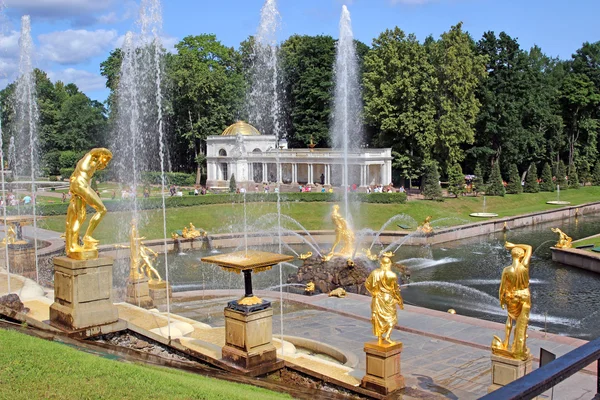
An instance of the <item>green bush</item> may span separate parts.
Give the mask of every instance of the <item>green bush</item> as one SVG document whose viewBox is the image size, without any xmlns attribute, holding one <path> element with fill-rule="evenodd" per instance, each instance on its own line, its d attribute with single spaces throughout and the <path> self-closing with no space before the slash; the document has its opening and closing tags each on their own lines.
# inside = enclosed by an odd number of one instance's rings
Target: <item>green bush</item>
<svg viewBox="0 0 600 400">
<path fill-rule="evenodd" d="M 577 170 L 574 164 L 570 164 L 568 170 L 568 187 L 574 189 L 579 189 L 580 187 L 579 176 L 578 178 Z"/>
<path fill-rule="evenodd" d="M 229 186 L 229 192 L 231 193 L 235 193 L 237 190 L 237 186 L 235 178 L 235 174 L 232 174 L 230 179 Z"/>
<path fill-rule="evenodd" d="M 487 184 L 485 194 L 491 196 L 504 196 L 506 192 L 504 188 L 499 164 L 499 159 L 494 164 Z"/>
<path fill-rule="evenodd" d="M 166 185 L 187 186 L 193 186 L 195 183 L 195 175 L 191 174 L 176 172 L 166 172 L 165 175 Z M 143 172 L 141 176 L 143 183 L 158 185 L 162 184 L 161 177 L 161 173 L 156 171 L 150 171 L 146 172 Z"/>
<path fill-rule="evenodd" d="M 476 196 L 477 196 L 478 192 L 485 192 L 485 186 L 483 176 L 483 174 L 480 166 L 478 162 L 477 164 L 474 171 L 475 178 L 473 180 L 472 185 L 472 189 Z"/>
<path fill-rule="evenodd" d="M 201 205 L 244 203 L 244 194 L 209 194 L 200 196 L 167 197 L 165 203 L 167 208 L 185 207 Z M 320 192 L 310 193 L 291 192 L 281 194 L 281 201 L 286 202 L 338 202 L 342 200 L 342 195 L 337 193 Z M 352 198 L 364 203 L 395 204 L 404 204 L 407 199 L 406 193 L 354 193 Z M 48 216 L 59 215 L 66 215 L 68 203 L 53 203 L 51 204 L 38 204 L 36 208 L 38 215 Z M 130 211 L 134 209 L 132 200 L 110 199 L 103 199 L 103 203 L 109 212 Z M 138 196 L 138 210 L 145 210 L 160 209 L 162 205 L 162 197 L 143 198 Z M 246 202 L 277 202 L 277 193 L 262 193 L 246 193 Z M 12 215 L 33 213 L 32 206 L 20 206 L 19 210 L 15 207 L 7 207 L 7 214 Z M 94 210 L 88 207 L 88 212 L 93 214 Z"/>
<path fill-rule="evenodd" d="M 74 168 L 60 168 L 60 174 L 64 180 L 70 178 L 74 171 Z"/>
<path fill-rule="evenodd" d="M 576 166 L 577 172 L 579 176 L 579 180 L 582 185 L 586 186 L 587 183 L 591 181 L 590 165 L 586 160 L 579 161 Z"/>
<path fill-rule="evenodd" d="M 448 176 L 449 184 L 448 191 L 453 194 L 457 197 L 465 192 L 465 178 L 460 164 L 456 163 L 448 169 Z"/>
<path fill-rule="evenodd" d="M 517 194 L 522 193 L 523 190 L 519 173 L 516 164 L 512 164 L 509 171 L 509 179 L 508 183 L 506 187 L 506 193 L 513 194 Z"/>
<path fill-rule="evenodd" d="M 523 191 L 527 193 L 538 193 L 540 190 L 537 174 L 537 170 L 535 164 L 532 163 L 530 166 L 526 176 Z"/>
<path fill-rule="evenodd" d="M 442 190 L 440 184 L 440 178 L 437 163 L 433 161 L 425 166 L 423 181 L 423 194 L 426 199 L 430 199 L 437 200 L 442 198 Z"/>
<path fill-rule="evenodd" d="M 600 186 L 600 162 L 597 162 L 595 165 L 593 170 L 591 179 L 592 185 L 596 186 Z"/>
<path fill-rule="evenodd" d="M 551 192 L 555 191 L 555 186 L 552 177 L 552 172 L 550 164 L 546 163 L 545 163 L 543 168 L 542 171 L 541 177 L 540 190 L 546 192 Z"/>
</svg>

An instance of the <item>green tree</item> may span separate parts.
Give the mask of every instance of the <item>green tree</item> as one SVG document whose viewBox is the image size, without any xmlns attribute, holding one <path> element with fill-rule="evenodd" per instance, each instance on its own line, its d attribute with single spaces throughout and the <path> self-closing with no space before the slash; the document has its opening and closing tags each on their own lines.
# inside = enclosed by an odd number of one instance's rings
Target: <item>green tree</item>
<svg viewBox="0 0 600 400">
<path fill-rule="evenodd" d="M 576 163 L 576 170 L 577 170 L 580 182 L 583 186 L 586 186 L 588 182 L 592 181 L 591 180 L 590 165 L 587 160 L 583 159 Z"/>
<path fill-rule="evenodd" d="M 429 60 L 425 49 L 414 35 L 407 35 L 397 27 L 392 30 L 387 30 L 373 40 L 371 51 L 365 56 L 363 80 L 364 116 L 367 123 L 373 127 L 377 133 L 373 138 L 374 146 L 391 147 L 397 153 L 419 158 L 425 162 L 431 159 L 431 152 L 436 140 L 436 130 L 434 118 L 436 113 L 435 95 L 438 84 L 435 69 Z"/>
<path fill-rule="evenodd" d="M 235 180 L 235 175 L 236 174 L 232 173 L 229 183 L 229 189 L 230 193 L 236 193 L 237 189 L 236 178 Z"/>
<path fill-rule="evenodd" d="M 578 178 L 577 170 L 574 164 L 570 164 L 568 168 L 568 187 L 574 189 L 579 189 L 580 187 L 579 176 Z"/>
<path fill-rule="evenodd" d="M 181 143 L 180 151 L 187 150 L 187 159 L 191 163 L 204 160 L 206 139 L 210 135 L 218 134 L 234 121 L 241 108 L 244 97 L 244 84 L 239 54 L 232 48 L 228 48 L 219 42 L 214 35 L 187 36 L 176 45 L 177 53 L 169 61 L 168 71 L 173 85 L 174 130 L 177 138 Z M 198 184 L 202 175 L 203 165 L 197 164 L 196 173 Z"/>
<path fill-rule="evenodd" d="M 453 194 L 457 197 L 465 192 L 465 177 L 462 170 L 461 165 L 458 163 L 453 164 L 448 170 L 448 178 L 449 184 L 448 191 Z"/>
<path fill-rule="evenodd" d="M 438 166 L 436 162 L 432 161 L 425 165 L 425 169 L 423 179 L 423 184 L 422 193 L 426 199 L 439 200 L 442 198 L 442 190 L 440 184 L 440 176 L 438 170 Z"/>
<path fill-rule="evenodd" d="M 449 166 L 464 159 L 464 145 L 469 145 L 473 143 L 475 135 L 474 125 L 480 107 L 480 103 L 475 94 L 481 82 L 486 75 L 485 64 L 486 56 L 478 54 L 475 50 L 474 43 L 469 34 L 463 31 L 461 22 L 454 26 L 447 32 L 443 33 L 438 41 L 428 40 L 425 46 L 431 63 L 434 67 L 436 72 L 435 103 L 435 139 L 433 147 L 433 157 L 443 166 Z"/>
<path fill-rule="evenodd" d="M 540 190 L 546 192 L 553 192 L 555 189 L 555 185 L 552 178 L 553 176 L 551 167 L 549 163 L 545 163 L 543 168 L 542 171 L 541 177 Z"/>
<path fill-rule="evenodd" d="M 527 193 L 538 193 L 540 190 L 540 186 L 538 182 L 537 170 L 536 165 L 532 163 L 528 169 L 524 184 L 523 191 Z"/>
<path fill-rule="evenodd" d="M 592 185 L 596 186 L 600 186 L 600 162 L 596 162 L 596 163 L 593 170 L 591 179 Z"/>
<path fill-rule="evenodd" d="M 568 188 L 567 183 L 566 174 L 566 170 L 565 165 L 562 160 L 560 160 L 557 165 L 556 172 L 556 180 L 555 182 L 558 187 L 562 190 L 566 190 Z"/>
<path fill-rule="evenodd" d="M 517 194 L 522 193 L 523 189 L 521 185 L 521 180 L 516 164 L 511 164 L 509 171 L 509 178 L 508 183 L 506 187 L 506 193 L 513 194 Z"/>
<path fill-rule="evenodd" d="M 476 197 L 479 192 L 485 192 L 485 187 L 483 174 L 480 166 L 477 162 L 474 172 L 475 178 L 474 178 L 472 183 L 473 187 L 473 191 Z"/>
<path fill-rule="evenodd" d="M 491 196 L 504 196 L 506 192 L 504 187 L 502 178 L 500 168 L 499 162 L 495 162 L 492 169 L 488 182 L 486 185 L 486 190 L 485 194 Z"/>
</svg>

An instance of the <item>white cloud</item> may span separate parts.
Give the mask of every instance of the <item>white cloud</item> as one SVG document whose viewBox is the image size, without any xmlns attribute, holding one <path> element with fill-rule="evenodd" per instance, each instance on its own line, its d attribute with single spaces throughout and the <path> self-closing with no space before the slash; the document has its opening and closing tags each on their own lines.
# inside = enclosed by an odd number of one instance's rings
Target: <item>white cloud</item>
<svg viewBox="0 0 600 400">
<path fill-rule="evenodd" d="M 50 71 L 48 74 L 50 79 L 55 82 L 59 80 L 65 83 L 75 83 L 81 91 L 86 92 L 106 89 L 106 79 L 100 75 L 84 70 L 79 70 L 72 68 L 68 68 L 60 71 Z"/>
<path fill-rule="evenodd" d="M 160 36 L 160 39 L 163 45 L 167 52 L 174 53 L 176 53 L 176 49 L 174 47 L 179 41 L 180 40 L 176 37 L 162 35 L 164 36 Z M 115 48 L 122 48 L 124 42 L 125 36 L 126 35 L 120 35 L 115 42 Z"/>
<path fill-rule="evenodd" d="M 58 31 L 39 35 L 40 53 L 45 60 L 52 61 L 61 64 L 75 64 L 86 61 L 93 57 L 103 54 L 114 45 L 114 43 L 118 36 L 116 30 L 104 30 L 102 29 L 93 31 L 83 30 L 69 30 L 63 31 Z"/>
<path fill-rule="evenodd" d="M 0 34 L 0 57 L 17 58 L 19 53 L 19 41 L 20 33 L 16 31 L 12 31 L 6 34 Z"/>
<path fill-rule="evenodd" d="M 61 19 L 65 19 L 69 17 L 78 16 L 104 11 L 114 4 L 114 0 L 4 0 L 6 7 L 10 9 L 14 9 L 23 13 L 46 18 Z"/>
</svg>

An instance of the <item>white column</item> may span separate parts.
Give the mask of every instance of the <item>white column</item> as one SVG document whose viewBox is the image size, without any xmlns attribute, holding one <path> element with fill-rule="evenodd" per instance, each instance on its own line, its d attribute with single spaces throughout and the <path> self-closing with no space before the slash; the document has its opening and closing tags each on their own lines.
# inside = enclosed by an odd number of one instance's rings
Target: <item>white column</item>
<svg viewBox="0 0 600 400">
<path fill-rule="evenodd" d="M 267 182 L 267 164 L 263 162 L 262 165 L 262 183 Z"/>
<path fill-rule="evenodd" d="M 362 165 L 360 165 L 360 187 L 362 187 L 366 186 L 365 181 L 366 181 L 365 176 L 364 166 Z"/>
<path fill-rule="evenodd" d="M 292 183 L 297 184 L 298 182 L 298 165 L 297 163 L 293 163 L 292 166 Z"/>
<path fill-rule="evenodd" d="M 325 185 L 330 185 L 330 175 L 331 165 L 329 164 L 325 164 Z"/>
<path fill-rule="evenodd" d="M 314 184 L 313 175 L 313 164 L 309 164 L 308 167 L 308 183 L 310 184 Z"/>
<path fill-rule="evenodd" d="M 380 167 L 380 184 L 384 185 L 386 184 L 385 181 L 386 180 L 385 173 L 385 164 L 381 164 Z"/>
<path fill-rule="evenodd" d="M 387 181 L 385 184 L 390 184 L 392 181 L 392 174 L 391 161 L 386 161 L 385 164 L 386 173 Z"/>
<path fill-rule="evenodd" d="M 370 167 L 368 164 L 364 166 L 365 181 L 367 186 L 370 186 L 371 184 L 369 173 L 370 171 Z"/>
<path fill-rule="evenodd" d="M 277 165 L 277 182 L 281 183 L 282 181 L 282 164 L 280 161 Z"/>
</svg>

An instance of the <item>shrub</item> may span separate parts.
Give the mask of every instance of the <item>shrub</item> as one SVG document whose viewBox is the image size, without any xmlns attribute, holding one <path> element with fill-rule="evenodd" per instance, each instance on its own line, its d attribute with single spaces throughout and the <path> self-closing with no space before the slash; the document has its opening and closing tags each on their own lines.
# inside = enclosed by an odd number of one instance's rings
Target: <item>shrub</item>
<svg viewBox="0 0 600 400">
<path fill-rule="evenodd" d="M 600 162 L 597 162 L 594 167 L 591 178 L 592 185 L 596 186 L 600 186 Z"/>
<path fill-rule="evenodd" d="M 437 163 L 433 161 L 425 165 L 425 169 L 423 181 L 423 194 L 426 199 L 432 199 L 437 200 L 442 198 L 442 192 L 440 184 L 440 178 L 438 170 Z"/>
<path fill-rule="evenodd" d="M 60 174 L 63 179 L 66 179 L 70 178 L 74 171 L 74 168 L 60 168 Z"/>
<path fill-rule="evenodd" d="M 474 171 L 474 173 L 475 177 L 472 184 L 473 186 L 473 191 L 477 197 L 478 192 L 485 192 L 485 186 L 483 176 L 483 174 L 480 166 L 478 162 L 477 164 Z"/>
<path fill-rule="evenodd" d="M 552 171 L 550 165 L 551 164 L 545 163 L 543 168 L 541 177 L 540 190 L 546 192 L 552 192 L 555 190 L 555 186 L 553 181 L 552 178 Z"/>
<path fill-rule="evenodd" d="M 580 185 L 578 174 L 577 175 L 577 170 L 574 164 L 570 164 L 568 170 L 568 187 L 574 189 L 579 189 Z"/>
<path fill-rule="evenodd" d="M 188 186 L 193 186 L 195 183 L 195 175 L 191 174 L 176 172 L 165 172 L 165 185 Z M 143 182 L 147 184 L 151 184 L 158 185 L 162 184 L 161 177 L 161 173 L 157 171 L 149 171 L 147 172 L 143 172 L 141 176 Z"/>
<path fill-rule="evenodd" d="M 585 160 L 583 160 L 576 164 L 577 174 L 578 174 L 580 183 L 585 187 L 587 183 L 591 181 L 590 164 Z"/>
<path fill-rule="evenodd" d="M 453 194 L 457 197 L 465 192 L 465 178 L 460 164 L 456 163 L 448 169 L 448 174 L 449 186 L 448 191 Z"/>
<path fill-rule="evenodd" d="M 538 181 L 536 165 L 532 163 L 530 166 L 525 179 L 525 185 L 524 183 L 523 191 L 527 193 L 536 193 L 540 191 L 540 187 Z"/>
<path fill-rule="evenodd" d="M 562 160 L 558 162 L 556 169 L 556 182 L 555 180 L 556 185 L 560 187 L 561 191 L 563 188 L 565 191 L 568 187 L 567 184 L 566 175 L 566 171 L 565 166 Z"/>
<path fill-rule="evenodd" d="M 506 192 L 504 187 L 500 170 L 499 161 L 498 159 L 494 164 L 487 184 L 485 194 L 491 196 L 504 196 Z"/>
<path fill-rule="evenodd" d="M 230 193 L 236 193 L 237 189 L 237 186 L 235 178 L 235 174 L 232 173 L 229 184 L 229 189 Z"/>
<path fill-rule="evenodd" d="M 506 193 L 513 194 L 517 194 L 522 193 L 523 190 L 519 173 L 516 164 L 512 164 L 509 171 L 509 179 L 508 183 L 506 187 Z"/>
</svg>

